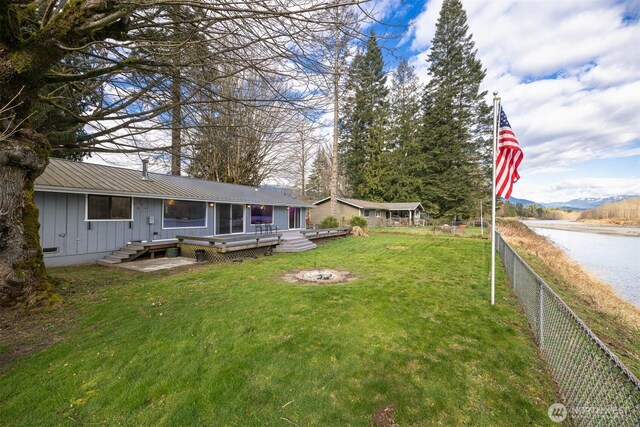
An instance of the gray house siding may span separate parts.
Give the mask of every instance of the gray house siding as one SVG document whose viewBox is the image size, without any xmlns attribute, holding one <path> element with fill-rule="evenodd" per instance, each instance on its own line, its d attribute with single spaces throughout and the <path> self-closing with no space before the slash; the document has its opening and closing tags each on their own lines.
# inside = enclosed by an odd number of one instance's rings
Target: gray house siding
<svg viewBox="0 0 640 427">
<path fill-rule="evenodd" d="M 133 221 L 85 221 L 86 195 L 82 194 L 43 192 L 35 191 L 35 202 L 39 212 L 41 246 L 45 252 L 44 257 L 46 266 L 69 265 L 96 261 L 132 241 L 172 239 L 178 234 L 213 235 L 214 207 L 207 207 L 207 228 L 162 229 L 162 199 L 133 198 Z M 148 224 L 148 219 L 151 215 L 155 218 L 154 224 Z M 55 248 L 55 252 L 48 252 Z"/>
<path fill-rule="evenodd" d="M 201 228 L 162 229 L 163 199 L 133 197 L 133 221 L 86 221 L 86 194 L 35 191 L 35 202 L 39 212 L 41 246 L 45 252 L 44 257 L 46 266 L 59 266 L 94 262 L 132 241 L 142 241 L 171 239 L 180 234 L 203 236 L 214 235 L 215 225 L 215 207 L 207 203 L 207 227 Z M 288 229 L 288 209 L 284 206 L 274 206 L 274 224 L 281 230 Z M 250 214 L 244 204 L 245 232 L 250 233 L 255 232 L 255 226 L 250 225 Z M 154 224 L 149 224 L 148 217 L 154 217 Z M 304 219 L 304 208 L 302 214 Z"/>
</svg>

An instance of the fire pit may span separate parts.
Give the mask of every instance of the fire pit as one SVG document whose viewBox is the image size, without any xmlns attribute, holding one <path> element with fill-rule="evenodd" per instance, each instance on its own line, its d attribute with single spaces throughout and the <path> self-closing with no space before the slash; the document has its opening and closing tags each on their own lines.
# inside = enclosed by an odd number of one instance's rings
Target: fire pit
<svg viewBox="0 0 640 427">
<path fill-rule="evenodd" d="M 355 279 L 352 273 L 345 271 L 339 271 L 327 269 L 316 269 L 310 270 L 296 271 L 285 274 L 283 278 L 287 281 L 293 283 L 316 285 L 333 284 L 344 283 Z"/>
</svg>

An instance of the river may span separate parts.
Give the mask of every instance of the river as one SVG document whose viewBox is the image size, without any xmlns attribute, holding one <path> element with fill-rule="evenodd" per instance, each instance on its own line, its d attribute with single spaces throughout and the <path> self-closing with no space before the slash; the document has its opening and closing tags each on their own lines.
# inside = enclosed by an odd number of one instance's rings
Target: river
<svg viewBox="0 0 640 427">
<path fill-rule="evenodd" d="M 588 224 L 577 223 L 572 221 L 524 221 L 524 223 L 537 233 L 547 237 L 566 252 L 568 256 L 581 265 L 588 271 L 604 282 L 610 284 L 620 296 L 640 307 L 640 235 L 640 229 L 626 233 L 620 228 L 621 232 L 616 234 L 603 232 L 600 226 L 600 231 L 596 231 L 599 227 Z"/>
</svg>

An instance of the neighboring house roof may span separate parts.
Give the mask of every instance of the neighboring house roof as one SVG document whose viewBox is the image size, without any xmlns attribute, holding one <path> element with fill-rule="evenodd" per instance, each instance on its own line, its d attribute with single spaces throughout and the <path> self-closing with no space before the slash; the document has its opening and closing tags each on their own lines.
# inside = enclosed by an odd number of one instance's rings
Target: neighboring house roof
<svg viewBox="0 0 640 427">
<path fill-rule="evenodd" d="M 393 203 L 380 203 L 363 200 L 339 197 L 338 201 L 352 206 L 357 208 L 364 209 L 398 210 L 417 210 L 415 209 L 425 210 L 419 202 Z M 313 204 L 318 205 L 330 200 L 330 196 Z"/>
<path fill-rule="evenodd" d="M 397 211 L 404 210 L 424 210 L 423 206 L 418 202 L 408 202 L 406 203 L 385 203 L 389 210 L 399 210 Z"/>
<path fill-rule="evenodd" d="M 267 190 L 249 186 L 239 185 L 153 173 L 149 173 L 149 180 L 143 180 L 141 171 L 102 165 L 51 158 L 43 174 L 36 179 L 34 188 L 38 191 L 102 194 L 132 196 L 147 198 L 158 198 L 192 200 L 215 202 L 261 204 L 303 207 L 314 207 L 311 204 Z"/>
<path fill-rule="evenodd" d="M 336 199 L 342 203 L 350 205 L 357 208 L 364 209 L 375 209 L 388 210 L 388 208 L 382 203 L 367 201 L 363 200 L 340 197 Z M 330 196 L 326 198 L 318 201 L 313 204 L 318 205 L 330 200 Z"/>
</svg>

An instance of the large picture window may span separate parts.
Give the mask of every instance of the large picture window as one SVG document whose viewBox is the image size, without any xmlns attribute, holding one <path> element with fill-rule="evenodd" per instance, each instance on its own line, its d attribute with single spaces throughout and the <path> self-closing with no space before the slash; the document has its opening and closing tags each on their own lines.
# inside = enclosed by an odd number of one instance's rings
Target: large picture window
<svg viewBox="0 0 640 427">
<path fill-rule="evenodd" d="M 251 205 L 251 225 L 268 224 L 273 224 L 273 206 L 269 205 Z"/>
<path fill-rule="evenodd" d="M 126 197 L 102 195 L 87 195 L 87 220 L 125 220 L 132 221 L 132 197 Z"/>
<path fill-rule="evenodd" d="M 170 199 L 164 200 L 163 213 L 163 228 L 201 228 L 206 227 L 206 203 L 204 202 L 177 200 Z"/>
</svg>

